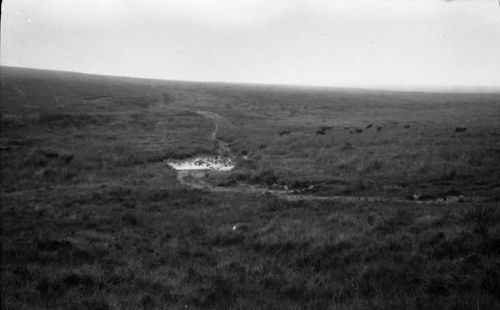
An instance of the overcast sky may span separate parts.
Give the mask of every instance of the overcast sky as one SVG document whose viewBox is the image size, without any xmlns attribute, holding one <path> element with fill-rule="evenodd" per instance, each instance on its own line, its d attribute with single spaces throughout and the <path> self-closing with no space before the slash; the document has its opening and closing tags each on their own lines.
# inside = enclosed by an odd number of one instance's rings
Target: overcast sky
<svg viewBox="0 0 500 310">
<path fill-rule="evenodd" d="M 3 0 L 1 24 L 1 65 L 54 69 L 102 74 L 186 80 L 371 87 L 414 86 L 500 86 L 500 8 L 498 0 L 462 0 L 452 1 L 430 0 L 334 0 L 328 1 L 294 0 L 75 0 Z"/>
</svg>

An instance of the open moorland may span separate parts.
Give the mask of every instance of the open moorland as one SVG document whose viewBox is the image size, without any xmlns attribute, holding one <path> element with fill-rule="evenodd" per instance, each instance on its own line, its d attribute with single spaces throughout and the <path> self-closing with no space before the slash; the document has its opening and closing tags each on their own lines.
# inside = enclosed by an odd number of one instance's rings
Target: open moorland
<svg viewBox="0 0 500 310">
<path fill-rule="evenodd" d="M 183 82 L 99 76 L 74 73 L 1 67 L 1 309 L 499 309 L 500 301 L 500 93 L 432 93 Z M 189 163 L 190 169 L 177 171 L 167 163 Z M 208 165 L 211 170 L 193 170 Z"/>
</svg>

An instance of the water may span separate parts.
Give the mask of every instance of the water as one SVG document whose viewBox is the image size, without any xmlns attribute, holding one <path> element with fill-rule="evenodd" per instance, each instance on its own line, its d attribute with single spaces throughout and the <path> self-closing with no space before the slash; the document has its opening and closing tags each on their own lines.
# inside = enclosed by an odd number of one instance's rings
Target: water
<svg viewBox="0 0 500 310">
<path fill-rule="evenodd" d="M 171 161 L 167 162 L 167 166 L 168 165 L 176 170 L 203 170 L 226 171 L 231 171 L 235 166 L 235 162 L 231 159 L 226 157 L 204 156 L 198 156 L 200 157 L 188 158 L 190 159 Z"/>
</svg>

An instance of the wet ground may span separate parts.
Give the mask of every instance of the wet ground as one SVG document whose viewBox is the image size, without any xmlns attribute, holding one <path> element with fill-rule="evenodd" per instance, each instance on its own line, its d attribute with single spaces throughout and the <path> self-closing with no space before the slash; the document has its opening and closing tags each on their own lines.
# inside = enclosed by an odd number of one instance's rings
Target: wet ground
<svg viewBox="0 0 500 310">
<path fill-rule="evenodd" d="M 227 157 L 203 156 L 198 156 L 200 157 L 190 158 L 185 160 L 169 161 L 167 162 L 167 166 L 168 165 L 176 170 L 201 170 L 224 171 L 228 171 L 232 170 L 235 166 L 234 162 L 231 158 Z"/>
</svg>

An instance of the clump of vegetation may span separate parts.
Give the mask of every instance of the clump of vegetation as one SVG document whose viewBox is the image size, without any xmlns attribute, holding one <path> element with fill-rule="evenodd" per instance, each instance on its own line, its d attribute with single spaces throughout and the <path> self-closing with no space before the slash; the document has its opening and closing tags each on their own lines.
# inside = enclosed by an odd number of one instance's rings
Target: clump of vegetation
<svg viewBox="0 0 500 310">
<path fill-rule="evenodd" d="M 474 231 L 484 236 L 488 235 L 490 229 L 499 223 L 500 223 L 500 209 L 497 205 L 489 203 L 472 203 L 472 204 L 461 208 L 461 217 L 464 222 L 472 227 Z"/>
<path fill-rule="evenodd" d="M 73 160 L 74 156 L 73 154 L 66 151 L 47 148 L 36 148 L 31 150 L 29 154 L 24 158 L 24 162 L 28 165 L 37 166 L 47 166 L 50 162 L 54 160 L 61 161 L 62 163 L 69 164 Z"/>
</svg>

